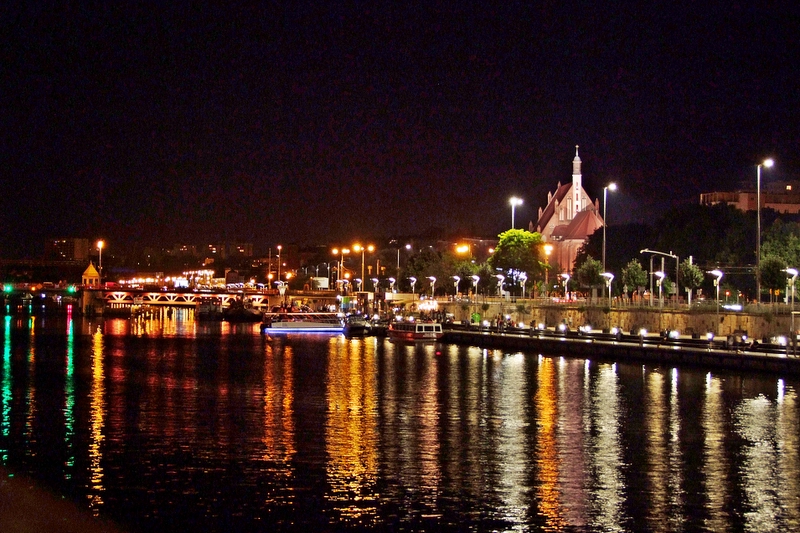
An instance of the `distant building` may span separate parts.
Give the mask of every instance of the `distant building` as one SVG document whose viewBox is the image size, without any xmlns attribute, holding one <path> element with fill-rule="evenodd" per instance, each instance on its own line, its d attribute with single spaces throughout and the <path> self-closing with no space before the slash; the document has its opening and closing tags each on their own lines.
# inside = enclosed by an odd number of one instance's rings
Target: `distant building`
<svg viewBox="0 0 800 533">
<path fill-rule="evenodd" d="M 543 208 L 539 208 L 538 218 L 535 225 L 532 221 L 529 225 L 529 231 L 541 233 L 543 240 L 554 247 L 547 261 L 561 272 L 572 272 L 577 251 L 589 236 L 604 225 L 600 212 L 598 199 L 592 201 L 582 186 L 581 161 L 578 154 L 578 146 L 576 146 L 576 153 L 573 163 L 572 182 L 563 185 L 559 182 L 554 193 L 548 193 L 547 205 Z"/>
<path fill-rule="evenodd" d="M 249 257 L 253 257 L 253 243 L 235 243 L 230 245 L 229 249 L 229 253 L 230 257 L 234 258 Z"/>
<path fill-rule="evenodd" d="M 56 238 L 45 241 L 45 259 L 49 260 L 72 261 L 78 261 L 82 262 L 89 258 L 89 243 L 88 239 L 78 238 Z"/>
<path fill-rule="evenodd" d="M 776 182 L 762 183 L 761 192 L 761 200 L 762 208 L 770 208 L 779 213 L 795 214 L 800 213 L 800 182 L 796 181 Z M 714 205 L 720 203 L 725 203 L 745 212 L 757 210 L 757 189 L 742 188 L 731 192 L 712 192 L 700 194 L 700 205 Z"/>
</svg>

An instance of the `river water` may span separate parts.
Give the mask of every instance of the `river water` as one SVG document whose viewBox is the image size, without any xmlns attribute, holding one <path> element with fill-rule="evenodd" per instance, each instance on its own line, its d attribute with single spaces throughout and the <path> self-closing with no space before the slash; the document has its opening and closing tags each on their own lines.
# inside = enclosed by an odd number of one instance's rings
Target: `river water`
<svg viewBox="0 0 800 533">
<path fill-rule="evenodd" d="M 0 463 L 130 531 L 575 531 L 800 531 L 800 415 L 797 380 L 762 374 L 754 375 L 604 362 L 440 344 L 396 344 L 380 338 L 347 339 L 340 335 L 260 336 L 257 324 L 196 323 L 188 310 L 145 320 L 5 316 L 0 339 Z"/>
</svg>

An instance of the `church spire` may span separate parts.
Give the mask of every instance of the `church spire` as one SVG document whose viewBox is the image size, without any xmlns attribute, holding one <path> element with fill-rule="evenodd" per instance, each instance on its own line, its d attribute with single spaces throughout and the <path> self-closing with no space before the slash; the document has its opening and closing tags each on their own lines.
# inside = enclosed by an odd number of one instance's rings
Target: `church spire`
<svg viewBox="0 0 800 533">
<path fill-rule="evenodd" d="M 581 161 L 578 152 L 579 145 L 576 145 L 576 154 L 573 161 L 572 184 L 571 196 L 572 201 L 572 205 L 569 209 L 571 212 L 569 219 L 573 217 L 581 210 L 582 202 L 582 186 Z"/>
</svg>

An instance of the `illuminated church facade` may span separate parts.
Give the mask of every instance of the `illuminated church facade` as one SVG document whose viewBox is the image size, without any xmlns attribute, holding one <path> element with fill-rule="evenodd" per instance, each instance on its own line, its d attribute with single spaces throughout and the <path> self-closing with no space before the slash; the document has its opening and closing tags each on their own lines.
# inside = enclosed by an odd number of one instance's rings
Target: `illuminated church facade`
<svg viewBox="0 0 800 533">
<path fill-rule="evenodd" d="M 539 208 L 537 222 L 529 222 L 529 231 L 541 233 L 544 243 L 552 245 L 552 250 L 548 258 L 548 263 L 560 273 L 572 273 L 577 251 L 589 236 L 605 224 L 600 212 L 599 199 L 592 200 L 582 186 L 581 162 L 577 145 L 572 167 L 572 179 L 570 183 L 558 184 L 554 192 L 549 192 L 546 206 Z"/>
</svg>

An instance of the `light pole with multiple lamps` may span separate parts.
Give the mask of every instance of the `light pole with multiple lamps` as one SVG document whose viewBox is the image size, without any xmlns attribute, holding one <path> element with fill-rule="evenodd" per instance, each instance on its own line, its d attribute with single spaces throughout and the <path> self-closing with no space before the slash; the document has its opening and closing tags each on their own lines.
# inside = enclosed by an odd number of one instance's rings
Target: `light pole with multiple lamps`
<svg viewBox="0 0 800 533">
<path fill-rule="evenodd" d="M 760 307 L 761 299 L 761 291 L 760 270 L 761 254 L 760 250 L 761 246 L 761 170 L 762 166 L 768 168 L 772 167 L 775 162 L 771 159 L 765 159 L 763 162 L 757 165 L 757 222 L 756 271 L 757 306 L 758 304 Z"/>
<path fill-rule="evenodd" d="M 332 250 L 333 256 L 340 255 L 339 266 L 337 272 L 337 285 L 342 279 L 343 261 L 344 255 L 349 254 L 350 250 L 346 248 L 339 249 L 335 248 Z"/>
<path fill-rule="evenodd" d="M 365 279 L 365 252 L 368 251 L 372 253 L 375 249 L 374 245 L 369 245 L 366 247 L 364 247 L 359 244 L 355 244 L 352 249 L 356 252 L 360 251 L 362 256 L 361 267 L 361 279 Z"/>
<path fill-rule="evenodd" d="M 281 255 L 282 245 L 278 245 L 277 248 L 277 278 L 280 282 L 281 278 Z"/>
<path fill-rule="evenodd" d="M 513 198 L 510 198 L 509 202 L 511 206 L 512 214 L 512 229 L 515 229 L 515 210 L 516 206 L 521 205 L 522 205 L 523 201 L 522 199 L 515 197 L 511 197 Z"/>
</svg>

